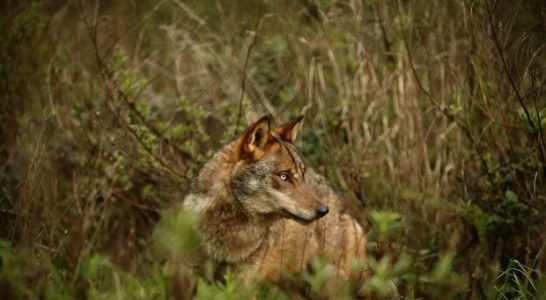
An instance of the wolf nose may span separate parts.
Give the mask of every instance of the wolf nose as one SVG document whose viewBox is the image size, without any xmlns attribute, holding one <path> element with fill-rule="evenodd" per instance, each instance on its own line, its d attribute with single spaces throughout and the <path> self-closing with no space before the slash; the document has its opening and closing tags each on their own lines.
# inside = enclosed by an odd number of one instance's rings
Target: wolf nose
<svg viewBox="0 0 546 300">
<path fill-rule="evenodd" d="M 328 213 L 329 211 L 329 209 L 327 205 L 321 204 L 316 210 L 316 211 L 318 218 L 322 217 Z"/>
</svg>

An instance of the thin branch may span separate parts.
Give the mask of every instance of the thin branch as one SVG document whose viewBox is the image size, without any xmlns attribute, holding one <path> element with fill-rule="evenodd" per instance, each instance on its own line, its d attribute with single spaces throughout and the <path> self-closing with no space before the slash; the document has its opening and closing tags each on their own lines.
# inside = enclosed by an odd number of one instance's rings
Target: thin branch
<svg viewBox="0 0 546 300">
<path fill-rule="evenodd" d="M 259 27 L 263 19 L 262 12 L 262 6 L 261 1 L 257 13 L 257 19 L 254 27 L 252 40 L 247 50 L 243 68 L 242 73 L 241 86 L 241 90 L 240 94 L 239 101 L 238 115 L 236 120 L 236 124 L 233 135 L 235 137 L 237 136 L 240 123 L 242 115 L 243 104 L 244 94 L 246 91 L 246 84 L 247 70 L 250 59 L 251 54 L 254 47 L 257 42 L 257 39 Z"/>
<path fill-rule="evenodd" d="M 113 73 L 104 62 L 98 48 L 98 36 L 97 32 L 98 24 L 98 17 L 100 13 L 100 1 L 98 1 L 95 16 L 94 25 L 90 24 L 83 10 L 83 5 L 81 0 L 79 2 L 84 22 L 91 38 L 94 49 L 95 57 L 103 83 L 112 81 Z M 129 98 L 121 89 L 117 88 L 116 91 L 120 98 L 146 127 L 149 130 L 161 140 L 165 139 L 158 129 L 149 122 L 136 108 L 134 103 L 129 100 Z M 191 161 L 197 163 L 191 154 L 175 145 L 170 145 L 175 149 L 178 154 Z M 109 48 L 113 48 L 115 44 L 114 44 Z M 156 10 L 157 6 L 153 8 Z M 110 50 L 106 51 L 110 53 Z M 106 57 L 109 54 L 105 54 Z"/>
<path fill-rule="evenodd" d="M 501 60 L 504 72 L 515 94 L 518 101 L 523 109 L 527 119 L 533 130 L 535 130 L 535 125 L 525 104 L 523 98 L 520 93 L 518 88 L 516 86 L 515 81 L 509 72 L 507 63 L 498 38 L 498 33 L 493 23 L 493 18 L 491 8 L 488 1 L 486 1 L 487 5 L 486 9 L 488 22 L 490 26 L 491 34 L 491 38 L 498 54 Z"/>
<path fill-rule="evenodd" d="M 134 113 L 137 117 L 145 126 L 151 132 L 161 140 L 167 140 L 159 130 L 149 122 L 146 118 L 136 107 L 135 103 L 129 100 L 129 96 L 119 89 L 115 91 L 119 94 L 118 98 L 122 100 L 128 107 L 130 111 Z M 169 144 L 175 151 L 185 159 L 189 160 L 193 163 L 199 163 L 190 153 L 186 151 L 174 144 Z"/>
<path fill-rule="evenodd" d="M 537 135 L 539 150 L 539 155 L 542 163 L 542 167 L 544 175 L 546 176 L 546 147 L 544 143 L 544 139 L 542 135 L 543 131 L 542 122 L 542 117 L 540 113 L 538 102 L 539 96 L 537 92 L 536 81 L 536 61 L 531 70 L 531 86 L 533 94 L 534 106 L 535 111 L 538 125 L 538 130 Z"/>
<path fill-rule="evenodd" d="M 465 135 L 468 139 L 476 152 L 485 171 L 489 174 L 487 164 L 477 146 L 477 144 L 469 128 L 453 114 L 445 108 L 441 107 L 432 95 L 428 91 L 423 85 L 419 76 L 417 73 L 413 60 L 412 53 L 410 50 L 408 41 L 405 30 L 400 24 L 401 28 L 400 29 L 402 36 L 404 45 L 407 55 L 409 64 L 414 78 L 420 90 L 422 91 L 433 106 L 435 108 L 443 114 L 447 119 L 456 123 L 463 131 Z M 400 12 L 399 4 L 397 5 L 399 12 Z"/>
<path fill-rule="evenodd" d="M 540 117 L 538 117 L 538 104 L 535 96 L 535 108 L 537 116 L 537 120 L 538 126 L 536 126 L 526 105 L 524 99 L 516 85 L 515 81 L 509 70 L 503 50 L 500 44 L 497 31 L 493 21 L 493 15 L 492 11 L 497 2 L 493 3 L 493 9 L 490 5 L 488 0 L 486 0 L 486 6 L 487 20 L 489 24 L 491 35 L 490 37 L 502 63 L 504 73 L 506 76 L 515 94 L 517 100 L 524 112 L 526 118 L 532 130 L 532 134 L 534 137 L 538 150 L 542 165 L 544 175 L 546 176 L 546 162 L 544 141 L 542 135 L 542 129 Z M 534 88 L 534 81 L 532 78 L 533 90 Z"/>
<path fill-rule="evenodd" d="M 171 173 L 183 179 L 188 180 L 187 176 L 178 172 L 172 168 L 161 158 L 154 153 L 152 149 L 146 145 L 139 135 L 125 119 L 121 114 L 121 108 L 114 105 L 115 99 L 118 98 L 127 103 L 131 103 L 126 95 L 114 84 L 113 73 L 107 66 L 99 52 L 98 31 L 99 22 L 98 20 L 101 9 L 101 0 L 97 1 L 94 20 L 92 25 L 88 20 L 84 11 L 82 0 L 79 0 L 80 11 L 92 42 L 95 54 L 95 58 L 99 71 L 105 94 L 108 100 L 108 103 L 111 109 L 124 126 L 151 157 L 159 163 L 163 167 Z M 157 130 L 153 131 L 149 128 L 148 129 L 153 133 L 160 137 Z M 193 159 L 189 153 L 186 155 L 193 160 Z M 139 118 L 144 119 L 140 114 Z"/>
</svg>

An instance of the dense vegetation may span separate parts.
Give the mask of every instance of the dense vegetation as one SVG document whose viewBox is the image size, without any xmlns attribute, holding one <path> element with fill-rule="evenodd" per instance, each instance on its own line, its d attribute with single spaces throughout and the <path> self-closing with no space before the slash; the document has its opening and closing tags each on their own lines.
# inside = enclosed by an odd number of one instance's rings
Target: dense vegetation
<svg viewBox="0 0 546 300">
<path fill-rule="evenodd" d="M 297 115 L 307 106 L 305 125 L 297 144 L 308 164 L 321 172 L 346 199 L 368 233 L 369 265 L 374 274 L 366 288 L 376 297 L 391 297 L 394 285 L 402 298 L 527 299 L 545 297 L 546 239 L 546 2 L 538 0 L 518 1 L 371 0 L 225 1 L 83 1 L 73 0 L 29 1 L 3 0 L 0 7 L 0 299 L 71 299 L 76 298 L 167 299 L 173 265 L 196 239 L 192 219 L 176 211 L 196 171 L 219 146 L 237 136 L 249 122 L 268 112 L 279 123 Z M 290 297 L 296 295 L 270 286 L 256 292 L 243 287 L 239 279 L 228 272 L 221 281 L 206 273 L 197 274 L 197 298 Z M 317 261 L 316 274 L 306 274 L 304 279 L 317 294 L 328 274 Z"/>
</svg>

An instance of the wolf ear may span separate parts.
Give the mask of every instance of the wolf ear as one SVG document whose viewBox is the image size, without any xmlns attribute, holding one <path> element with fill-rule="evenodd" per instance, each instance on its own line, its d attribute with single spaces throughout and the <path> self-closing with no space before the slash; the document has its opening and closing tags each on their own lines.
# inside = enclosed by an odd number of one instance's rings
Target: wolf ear
<svg viewBox="0 0 546 300">
<path fill-rule="evenodd" d="M 267 142 L 269 138 L 270 126 L 270 117 L 266 115 L 251 125 L 250 125 L 243 136 L 242 143 L 242 152 L 245 153 L 252 154 L 256 152 L 256 150 L 261 149 Z"/>
<path fill-rule="evenodd" d="M 304 117 L 305 116 L 301 115 L 300 116 L 284 124 L 278 128 L 273 131 L 280 136 L 284 141 L 288 142 L 293 143 L 301 126 Z"/>
</svg>

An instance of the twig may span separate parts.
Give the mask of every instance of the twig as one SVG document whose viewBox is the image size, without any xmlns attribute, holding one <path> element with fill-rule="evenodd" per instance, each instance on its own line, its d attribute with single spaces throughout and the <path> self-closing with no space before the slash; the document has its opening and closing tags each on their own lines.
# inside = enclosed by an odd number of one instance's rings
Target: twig
<svg viewBox="0 0 546 300">
<path fill-rule="evenodd" d="M 546 177 L 546 156 L 545 158 L 546 147 L 544 143 L 542 121 L 542 117 L 539 110 L 538 101 L 539 96 L 537 92 L 536 82 L 536 61 L 531 71 L 531 83 L 533 95 L 535 114 L 536 112 L 538 130 L 537 135 L 539 149 L 539 153 L 542 164 L 543 173 Z"/>
<path fill-rule="evenodd" d="M 499 56 L 501 60 L 504 72 L 515 94 L 517 99 L 524 111 L 527 119 L 531 126 L 534 131 L 535 128 L 534 123 L 531 118 L 528 110 L 524 102 L 523 98 L 520 94 L 519 90 L 516 86 L 515 82 L 510 73 L 508 69 L 507 63 L 498 39 L 498 34 L 493 23 L 493 19 L 490 5 L 488 0 L 486 0 L 487 7 L 486 12 L 487 12 L 487 16 L 491 31 L 491 38 Z"/>
<path fill-rule="evenodd" d="M 89 34 L 95 53 L 95 58 L 100 75 L 101 80 L 103 84 L 105 94 L 107 98 L 110 107 L 116 116 L 124 126 L 144 149 L 147 153 L 163 167 L 173 174 L 183 179 L 188 179 L 187 176 L 178 172 L 172 168 L 153 152 L 144 142 L 139 135 L 124 118 L 121 114 L 120 108 L 115 106 L 114 103 L 116 98 L 120 98 L 127 103 L 131 103 L 128 99 L 127 95 L 122 92 L 114 83 L 112 72 L 104 62 L 100 54 L 98 44 L 98 28 L 99 24 L 98 20 L 101 9 L 101 0 L 97 1 L 95 12 L 95 17 L 92 25 L 90 23 L 84 11 L 82 0 L 79 0 L 80 11 Z M 160 137 L 159 131 L 148 128 L 153 133 Z M 187 157 L 193 159 L 193 158 L 189 153 L 185 153 Z M 145 120 L 142 115 L 137 114 L 141 120 Z"/>
<path fill-rule="evenodd" d="M 130 111 L 134 113 L 137 117 L 146 127 L 151 132 L 161 140 L 165 140 L 165 139 L 162 133 L 146 119 L 144 115 L 137 109 L 134 103 L 130 101 L 128 96 L 124 92 L 119 89 L 116 90 L 119 96 L 118 98 L 122 100 L 128 107 Z M 176 145 L 170 144 L 171 147 L 176 150 L 176 152 L 180 155 L 185 159 L 190 161 L 193 163 L 197 164 L 198 162 L 190 153 L 182 149 Z"/>
<path fill-rule="evenodd" d="M 240 94 L 239 101 L 238 115 L 236 120 L 236 124 L 233 135 L 235 137 L 237 136 L 240 123 L 242 115 L 243 104 L 244 94 L 246 90 L 246 84 L 247 70 L 250 58 L 253 48 L 257 42 L 258 30 L 263 18 L 262 15 L 262 6 L 261 1 L 257 13 L 257 19 L 255 23 L 252 40 L 247 50 L 243 68 L 242 73 L 241 86 L 241 90 Z"/>
<path fill-rule="evenodd" d="M 497 30 L 493 23 L 493 18 L 492 9 L 489 0 L 486 0 L 486 6 L 487 20 L 489 24 L 491 35 L 490 37 L 494 45 L 502 64 L 504 73 L 506 76 L 515 94 L 517 100 L 523 110 L 527 120 L 532 130 L 538 150 L 542 165 L 544 175 L 546 176 L 546 158 L 544 152 L 545 145 L 542 136 L 542 129 L 540 117 L 537 118 L 538 130 L 535 126 L 535 123 L 531 117 L 531 115 L 525 103 L 524 98 L 517 87 L 514 79 L 509 71 L 507 62 L 500 44 Z M 539 114 L 538 107 L 535 96 L 535 106 L 537 117 Z M 534 81 L 532 83 L 534 86 Z"/>
<path fill-rule="evenodd" d="M 412 53 L 410 50 L 408 41 L 405 33 L 405 29 L 401 26 L 400 30 L 403 38 L 403 42 L 405 47 L 408 58 L 408 62 L 410 66 L 413 76 L 419 88 L 425 95 L 432 105 L 446 117 L 451 121 L 455 122 L 463 131 L 465 135 L 468 139 L 476 152 L 485 171 L 489 174 L 488 168 L 484 158 L 479 150 L 476 142 L 469 128 L 460 121 L 455 115 L 450 112 L 445 108 L 441 107 L 434 98 L 423 85 L 417 72 L 414 65 L 413 60 Z M 398 9 L 400 13 L 400 10 L 398 3 L 397 4 Z"/>
</svg>

